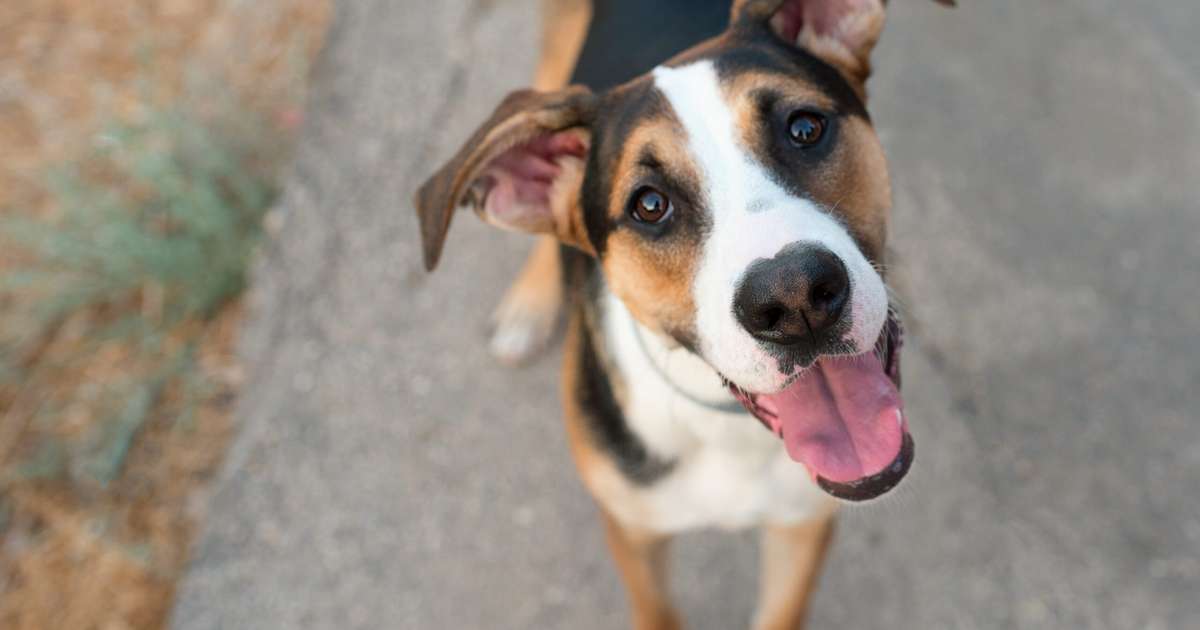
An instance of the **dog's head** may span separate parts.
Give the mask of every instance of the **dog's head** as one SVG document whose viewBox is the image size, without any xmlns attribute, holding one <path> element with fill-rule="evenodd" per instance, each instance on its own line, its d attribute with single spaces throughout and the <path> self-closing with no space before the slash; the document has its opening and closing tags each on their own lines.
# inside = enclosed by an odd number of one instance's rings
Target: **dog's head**
<svg viewBox="0 0 1200 630">
<path fill-rule="evenodd" d="M 435 267 L 454 209 L 468 205 L 486 221 L 503 228 L 551 234 L 598 259 L 608 285 L 640 323 L 703 357 L 755 415 L 783 438 L 789 452 L 832 494 L 853 500 L 877 496 L 898 483 L 911 462 L 912 448 L 899 397 L 888 296 L 881 270 L 889 220 L 890 189 L 884 156 L 864 105 L 870 53 L 884 24 L 884 0 L 737 0 L 727 32 L 681 54 L 650 73 L 600 95 L 578 86 L 556 93 L 518 92 L 510 95 L 452 159 L 421 188 L 417 197 L 427 268 Z"/>
</svg>

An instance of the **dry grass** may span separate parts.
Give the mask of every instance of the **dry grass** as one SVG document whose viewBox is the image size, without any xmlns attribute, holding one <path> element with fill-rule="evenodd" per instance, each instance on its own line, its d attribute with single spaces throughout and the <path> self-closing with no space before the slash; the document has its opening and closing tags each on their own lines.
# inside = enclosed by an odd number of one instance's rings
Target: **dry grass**
<svg viewBox="0 0 1200 630">
<path fill-rule="evenodd" d="M 169 319 L 162 314 L 166 288 L 148 280 L 130 291 L 64 311 L 48 325 L 30 319 L 44 296 L 29 291 L 0 296 L 0 317 L 10 342 L 0 333 L 0 372 L 8 365 L 8 384 L 0 387 L 0 628 L 15 630 L 161 628 L 170 608 L 175 580 L 184 566 L 197 512 L 189 504 L 219 461 L 230 431 L 228 413 L 241 376 L 232 351 L 240 309 L 237 301 L 222 300 L 216 312 Z M 0 13 L 0 219 L 30 217 L 55 225 L 66 213 L 63 196 L 46 183 L 46 173 L 96 151 L 101 129 L 112 123 L 138 125 L 184 98 L 196 117 L 217 119 L 234 105 L 267 122 L 266 138 L 286 137 L 297 121 L 304 69 L 318 47 L 329 12 L 328 2 L 309 0 L 119 0 L 3 0 Z M 0 273 L 38 262 L 35 249 L 0 246 Z M 116 195 L 134 205 L 144 194 L 127 179 L 91 172 L 91 181 L 112 181 Z M 146 334 L 97 334 L 131 317 L 150 325 Z M 121 439 L 103 441 L 115 417 Z M 120 427 L 125 416 L 138 419 L 132 426 Z M 187 369 L 173 369 L 176 361 L 186 361 Z"/>
<path fill-rule="evenodd" d="M 167 394 L 151 420 L 140 431 L 119 478 L 105 487 L 58 478 L 30 479 L 6 486 L 6 526 L 0 565 L 4 597 L 0 605 L 0 627 L 15 629 L 146 629 L 160 627 L 169 612 L 175 580 L 185 563 L 187 547 L 195 523 L 187 500 L 217 465 L 231 426 L 227 416 L 232 383 L 226 383 L 199 406 L 189 427 L 174 423 L 178 394 Z M 230 360 L 233 331 L 239 316 L 235 307 L 210 324 L 215 336 L 203 351 L 206 370 L 234 369 Z M 100 368 L 108 375 L 119 371 L 106 364 L 112 358 L 97 356 L 94 366 L 79 366 L 83 369 Z M 87 418 L 88 409 L 77 412 Z"/>
</svg>

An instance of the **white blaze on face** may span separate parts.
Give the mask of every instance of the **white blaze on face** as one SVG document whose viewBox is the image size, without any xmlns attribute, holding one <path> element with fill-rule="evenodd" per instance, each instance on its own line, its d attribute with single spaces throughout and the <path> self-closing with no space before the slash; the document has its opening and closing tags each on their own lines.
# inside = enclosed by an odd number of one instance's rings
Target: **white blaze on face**
<svg viewBox="0 0 1200 630">
<path fill-rule="evenodd" d="M 849 274 L 851 291 L 847 313 L 852 323 L 846 339 L 861 351 L 872 351 L 887 316 L 887 294 L 882 280 L 842 225 L 811 201 L 788 193 L 740 142 L 735 115 L 726 100 L 712 62 L 704 61 L 677 68 L 658 67 L 654 72 L 655 86 L 665 95 L 685 129 L 691 156 L 701 173 L 704 200 L 711 215 L 712 230 L 704 243 L 693 287 L 697 308 L 696 321 L 702 355 L 715 369 L 741 387 L 760 394 L 778 392 L 794 373 L 781 373 L 778 360 L 763 349 L 736 320 L 733 310 L 733 297 L 747 268 L 758 259 L 770 259 L 788 245 L 801 242 L 823 245 L 842 260 Z"/>
</svg>

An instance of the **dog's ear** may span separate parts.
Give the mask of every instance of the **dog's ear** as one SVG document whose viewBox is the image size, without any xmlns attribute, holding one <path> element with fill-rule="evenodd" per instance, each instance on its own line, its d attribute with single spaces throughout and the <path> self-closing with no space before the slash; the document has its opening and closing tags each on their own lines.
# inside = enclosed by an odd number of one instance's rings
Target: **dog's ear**
<svg viewBox="0 0 1200 630">
<path fill-rule="evenodd" d="M 587 251 L 589 246 L 578 203 L 585 165 L 591 142 L 590 126 L 595 112 L 595 96 L 585 88 L 577 86 L 556 92 L 517 91 L 507 96 L 487 121 L 467 140 L 459 152 L 420 187 L 414 199 L 421 228 L 426 270 L 436 267 L 453 214 L 458 207 L 469 206 L 488 223 L 510 230 L 555 234 L 562 240 Z"/>
<path fill-rule="evenodd" d="M 870 54 L 882 31 L 885 19 L 885 0 L 734 0 L 730 25 L 734 27 L 766 23 L 775 35 L 804 49 L 835 67 L 860 87 L 870 75 Z M 954 6 L 955 0 L 934 0 L 943 5 Z"/>
</svg>

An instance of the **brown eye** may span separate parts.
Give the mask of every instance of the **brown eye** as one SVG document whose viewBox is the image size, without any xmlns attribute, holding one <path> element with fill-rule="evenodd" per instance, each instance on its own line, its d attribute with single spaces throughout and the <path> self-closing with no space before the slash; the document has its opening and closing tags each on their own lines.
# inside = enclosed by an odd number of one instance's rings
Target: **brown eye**
<svg viewBox="0 0 1200 630">
<path fill-rule="evenodd" d="M 634 197 L 631 209 L 631 214 L 637 221 L 649 224 L 658 224 L 665 220 L 670 214 L 671 207 L 669 199 L 661 192 L 653 188 L 645 187 L 638 191 Z"/>
<path fill-rule="evenodd" d="M 821 115 L 811 112 L 799 111 L 792 114 L 788 120 L 788 134 L 793 142 L 802 146 L 810 146 L 819 142 L 825 130 L 825 120 Z"/>
</svg>

